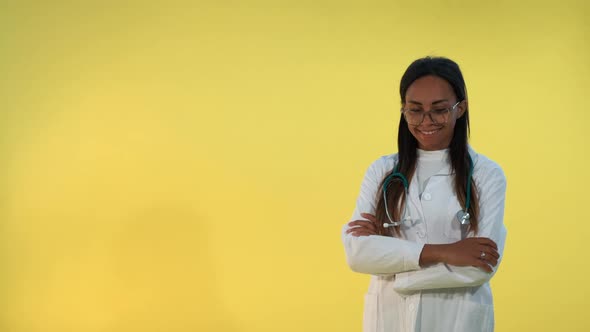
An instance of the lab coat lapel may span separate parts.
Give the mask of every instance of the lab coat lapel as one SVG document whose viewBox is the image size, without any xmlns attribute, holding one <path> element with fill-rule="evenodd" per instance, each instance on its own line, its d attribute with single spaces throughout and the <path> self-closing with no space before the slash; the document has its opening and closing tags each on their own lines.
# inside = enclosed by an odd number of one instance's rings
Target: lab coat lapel
<svg viewBox="0 0 590 332">
<path fill-rule="evenodd" d="M 410 201 L 409 199 L 411 214 L 410 214 L 412 221 L 412 227 L 414 224 L 417 220 L 423 220 L 422 208 L 420 199 L 419 194 L 419 187 L 416 175 L 414 174 L 410 183 L 409 188 L 409 193 Z"/>
</svg>

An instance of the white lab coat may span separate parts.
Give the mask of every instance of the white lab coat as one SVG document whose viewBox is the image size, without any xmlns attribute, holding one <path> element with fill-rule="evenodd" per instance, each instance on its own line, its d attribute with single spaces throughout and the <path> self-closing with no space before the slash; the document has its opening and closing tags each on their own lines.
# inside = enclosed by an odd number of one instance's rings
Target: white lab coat
<svg viewBox="0 0 590 332">
<path fill-rule="evenodd" d="M 474 178 L 479 195 L 480 216 L 478 237 L 488 237 L 497 243 L 500 256 L 498 264 L 491 274 L 474 267 L 459 267 L 442 264 L 421 268 L 419 264 L 419 257 L 424 244 L 452 243 L 461 239 L 460 225 L 455 216 L 461 207 L 453 190 L 453 176 L 450 172 L 450 165 L 430 178 L 420 198 L 417 180 L 412 178 L 409 190 L 409 207 L 413 222 L 402 226 L 403 238 L 376 236 L 355 237 L 345 232 L 350 226 L 344 225 L 342 235 L 348 264 L 353 271 L 372 275 L 365 301 L 363 324 L 363 332 L 414 332 L 434 330 L 438 332 L 457 332 L 494 331 L 493 301 L 489 281 L 497 269 L 503 256 L 506 232 L 503 222 L 506 182 L 502 169 L 495 162 L 469 149 L 474 163 Z M 397 155 L 389 155 L 376 160 L 368 169 L 363 180 L 352 220 L 362 220 L 360 213 L 375 213 L 375 200 L 381 181 L 397 162 Z M 428 306 L 430 313 L 436 307 L 435 314 L 427 317 L 421 317 L 421 306 Z"/>
</svg>

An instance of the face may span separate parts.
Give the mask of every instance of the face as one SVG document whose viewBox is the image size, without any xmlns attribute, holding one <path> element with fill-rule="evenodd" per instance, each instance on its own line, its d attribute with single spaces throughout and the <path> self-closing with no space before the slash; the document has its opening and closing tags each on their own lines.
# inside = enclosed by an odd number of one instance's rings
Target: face
<svg viewBox="0 0 590 332">
<path fill-rule="evenodd" d="M 445 80 L 436 76 L 425 76 L 416 80 L 411 84 L 406 93 L 406 102 L 402 107 L 407 110 L 427 112 L 447 109 L 451 109 L 458 101 L 450 84 Z M 423 121 L 418 125 L 414 125 L 408 124 L 409 130 L 418 142 L 418 147 L 423 150 L 441 150 L 449 147 L 454 131 L 456 120 L 464 114 L 466 107 L 466 102 L 462 101 L 450 113 L 446 123 L 434 123 L 429 115 L 425 115 Z"/>
</svg>

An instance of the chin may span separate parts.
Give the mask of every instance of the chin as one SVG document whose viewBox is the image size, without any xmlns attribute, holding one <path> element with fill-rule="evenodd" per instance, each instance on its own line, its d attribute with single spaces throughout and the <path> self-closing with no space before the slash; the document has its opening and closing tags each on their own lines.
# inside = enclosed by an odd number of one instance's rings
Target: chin
<svg viewBox="0 0 590 332">
<path fill-rule="evenodd" d="M 432 137 L 420 137 L 420 139 L 417 139 L 419 148 L 423 150 L 431 151 L 436 150 L 442 150 L 448 148 L 450 145 L 450 140 L 449 138 L 447 143 L 447 140 L 437 135 L 432 135 Z"/>
<path fill-rule="evenodd" d="M 446 144 L 435 143 L 431 143 L 425 144 L 419 141 L 418 147 L 423 150 L 430 151 L 441 150 L 445 149 L 449 147 L 449 144 L 445 145 Z"/>
</svg>

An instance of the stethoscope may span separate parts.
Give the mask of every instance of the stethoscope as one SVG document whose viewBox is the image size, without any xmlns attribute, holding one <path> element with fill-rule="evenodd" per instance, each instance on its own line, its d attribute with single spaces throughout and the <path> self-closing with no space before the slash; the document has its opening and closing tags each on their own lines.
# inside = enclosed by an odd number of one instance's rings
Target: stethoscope
<svg viewBox="0 0 590 332">
<path fill-rule="evenodd" d="M 412 219 L 410 214 L 409 203 L 409 184 L 407 179 L 403 174 L 399 172 L 398 167 L 400 165 L 396 165 L 392 173 L 384 179 L 382 189 L 383 195 L 383 199 L 385 206 L 385 210 L 389 223 L 383 223 L 384 228 L 400 226 L 405 222 L 411 222 Z M 386 190 L 388 185 L 395 177 L 402 181 L 405 194 L 405 205 L 402 213 L 402 217 L 400 221 L 394 221 L 389 212 L 387 204 Z M 465 208 L 457 212 L 456 217 L 464 230 L 470 223 L 470 215 L 468 211 L 470 206 L 471 192 L 471 180 L 473 173 L 474 166 L 470 155 L 468 153 L 469 162 L 470 166 L 466 188 L 466 201 Z"/>
</svg>

